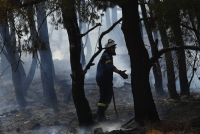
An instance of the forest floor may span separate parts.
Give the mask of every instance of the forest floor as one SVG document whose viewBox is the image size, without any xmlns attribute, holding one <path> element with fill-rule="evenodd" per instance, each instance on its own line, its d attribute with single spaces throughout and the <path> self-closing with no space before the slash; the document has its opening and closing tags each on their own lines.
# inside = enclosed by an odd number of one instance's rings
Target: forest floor
<svg viewBox="0 0 200 134">
<path fill-rule="evenodd" d="M 4 134 L 8 133 L 13 134 L 17 133 L 34 134 L 50 134 L 81 133 L 85 133 L 85 129 L 78 130 L 78 124 L 75 107 L 69 93 L 71 88 L 71 81 L 66 72 L 56 76 L 55 87 L 56 92 L 59 102 L 59 111 L 54 111 L 53 109 L 47 108 L 44 104 L 44 100 L 41 81 L 38 75 L 33 81 L 28 91 L 26 99 L 29 105 L 25 108 L 20 109 L 16 101 L 15 96 L 14 88 L 11 81 L 7 77 L 2 77 L 0 86 L 1 91 L 0 98 L 0 133 Z M 131 88 L 130 84 L 126 83 L 123 87 L 118 88 L 114 88 L 117 109 L 119 116 L 117 120 L 112 101 L 106 113 L 107 117 L 108 115 L 111 120 L 105 123 L 101 123 L 95 126 L 97 128 L 101 127 L 104 133 L 116 134 L 129 133 L 133 133 L 164 134 L 171 133 L 169 134 L 178 133 L 200 133 L 200 95 L 194 91 L 191 93 L 191 97 L 182 96 L 180 99 L 176 100 L 169 99 L 168 95 L 162 97 L 158 96 L 153 92 L 154 98 L 161 122 L 162 123 L 157 124 L 153 124 L 147 123 L 145 127 L 138 127 L 132 130 L 125 130 L 119 127 L 134 117 L 134 112 L 132 95 Z M 97 105 L 99 97 L 99 92 L 98 87 L 95 82 L 95 77 L 90 77 L 85 80 L 85 92 L 91 108 L 93 114 L 95 114 L 97 110 Z"/>
</svg>

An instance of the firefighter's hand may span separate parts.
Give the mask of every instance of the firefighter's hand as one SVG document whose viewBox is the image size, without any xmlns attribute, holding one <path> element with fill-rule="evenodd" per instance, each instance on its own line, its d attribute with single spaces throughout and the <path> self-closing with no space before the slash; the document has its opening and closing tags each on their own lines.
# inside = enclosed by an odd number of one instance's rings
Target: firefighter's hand
<svg viewBox="0 0 200 134">
<path fill-rule="evenodd" d="M 128 77 L 128 76 L 125 72 L 127 71 L 125 70 L 123 71 L 119 70 L 119 74 L 123 79 L 127 79 Z"/>
</svg>

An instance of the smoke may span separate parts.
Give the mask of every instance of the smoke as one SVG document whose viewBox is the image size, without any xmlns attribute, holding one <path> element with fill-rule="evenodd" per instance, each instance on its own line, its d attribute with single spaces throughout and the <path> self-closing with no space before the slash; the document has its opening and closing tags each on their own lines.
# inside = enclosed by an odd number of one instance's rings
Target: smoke
<svg viewBox="0 0 200 134">
<path fill-rule="evenodd" d="M 59 126 L 53 126 L 48 128 L 44 127 L 46 128 L 41 128 L 39 132 L 38 130 L 37 133 L 42 134 L 73 134 L 68 130 Z"/>
<path fill-rule="evenodd" d="M 123 124 L 122 123 L 108 122 L 102 122 L 100 123 L 92 128 L 92 129 L 85 128 L 81 128 L 75 133 L 81 134 L 90 133 L 94 133 L 94 128 L 95 129 L 98 128 L 102 128 L 103 130 L 103 132 L 110 132 L 114 130 L 118 130 L 122 129 L 120 128 Z M 93 132 L 91 132 L 92 130 Z"/>
<path fill-rule="evenodd" d="M 96 127 L 96 128 L 101 127 L 103 128 L 103 132 L 109 132 L 114 130 L 118 130 L 122 129 L 120 127 L 123 125 L 120 123 L 105 123 L 101 124 L 101 125 Z"/>
<path fill-rule="evenodd" d="M 113 81 L 113 86 L 118 88 L 124 86 L 124 84 L 125 80 L 118 75 L 116 74 L 114 74 Z"/>
</svg>

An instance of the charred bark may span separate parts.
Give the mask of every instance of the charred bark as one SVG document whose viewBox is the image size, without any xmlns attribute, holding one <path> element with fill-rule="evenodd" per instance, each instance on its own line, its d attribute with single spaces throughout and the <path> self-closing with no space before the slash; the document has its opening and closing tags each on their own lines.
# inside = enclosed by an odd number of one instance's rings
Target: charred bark
<svg viewBox="0 0 200 134">
<path fill-rule="evenodd" d="M 185 51 L 183 50 L 179 50 L 177 51 L 178 61 L 179 78 L 180 86 L 180 91 L 181 89 L 180 93 L 181 95 L 185 95 L 189 96 L 190 94 L 188 81 L 187 77 L 186 64 L 185 55 Z M 184 42 L 182 36 L 181 27 L 180 29 L 180 24 L 179 11 L 175 11 L 174 14 L 175 17 L 176 15 L 176 19 L 172 22 L 171 21 L 171 26 L 174 36 L 176 46 L 184 46 Z"/>
<path fill-rule="evenodd" d="M 153 72 L 155 80 L 155 90 L 157 94 L 162 95 L 165 93 L 163 89 L 162 79 L 162 75 L 160 65 L 159 60 L 154 64 L 153 68 Z M 145 19 L 144 22 L 144 23 L 147 33 L 151 48 L 152 55 L 156 55 L 155 54 L 158 50 L 157 46 L 158 42 L 157 43 L 155 42 L 154 41 L 152 34 L 151 25 L 147 19 Z M 144 4 L 139 5 L 141 6 L 142 13 L 143 17 L 144 18 L 148 18 L 147 17 L 146 9 Z"/>
<path fill-rule="evenodd" d="M 72 74 L 71 73 L 72 83 L 72 95 L 74 103 L 76 108 L 79 124 L 80 127 L 89 126 L 94 124 L 92 117 L 91 109 L 90 109 L 88 101 L 85 96 L 84 85 L 84 78 L 85 74 L 83 72 L 82 66 L 80 62 L 81 46 L 81 38 L 79 37 L 80 33 L 79 28 L 77 23 L 77 19 L 74 7 L 71 7 L 71 10 L 64 9 L 64 7 L 63 6 L 62 13 L 63 19 L 65 28 L 67 29 L 69 41 L 70 49 L 70 58 Z"/>
<path fill-rule="evenodd" d="M 144 43 L 141 36 L 139 24 L 138 4 L 138 0 L 130 0 L 122 5 L 121 4 L 122 10 L 123 19 L 122 26 L 122 30 L 124 34 L 126 43 L 130 57 L 131 63 L 131 78 L 132 91 L 134 100 L 135 120 L 138 122 L 144 121 L 145 118 L 149 118 L 152 122 L 159 121 L 159 117 L 156 108 L 152 95 L 149 82 L 150 62 L 148 53 L 144 45 Z"/>
<path fill-rule="evenodd" d="M 199 47 L 200 45 L 200 35 L 196 32 L 195 31 L 200 31 L 196 28 L 194 20 L 195 17 L 191 14 L 189 14 L 190 21 L 192 25 L 193 30 L 194 29 L 194 33 L 198 42 Z M 198 20 L 197 19 L 197 21 L 198 21 Z"/>
<path fill-rule="evenodd" d="M 178 98 L 178 95 L 176 90 L 175 77 L 174 68 L 172 55 L 170 51 L 166 53 L 165 54 L 165 58 L 167 71 L 167 75 L 168 83 L 167 85 L 170 96 L 170 98 L 174 99 Z M 163 46 L 164 49 L 170 47 L 169 45 L 169 41 L 168 40 L 166 31 L 164 26 L 163 23 L 159 22 L 158 23 L 158 28 L 160 33 L 161 39 Z"/>
</svg>

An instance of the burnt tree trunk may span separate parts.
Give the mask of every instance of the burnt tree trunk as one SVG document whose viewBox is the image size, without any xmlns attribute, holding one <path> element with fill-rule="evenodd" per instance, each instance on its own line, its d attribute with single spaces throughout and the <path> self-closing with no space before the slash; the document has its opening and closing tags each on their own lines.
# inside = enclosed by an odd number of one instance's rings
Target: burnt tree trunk
<svg viewBox="0 0 200 134">
<path fill-rule="evenodd" d="M 165 58 L 167 71 L 167 75 L 168 83 L 167 85 L 170 96 L 170 98 L 174 99 L 178 98 L 178 95 L 176 90 L 175 75 L 173 61 L 172 54 L 171 52 L 167 52 L 166 54 L 165 52 Z M 163 23 L 162 22 L 158 22 L 158 26 L 161 38 L 161 39 L 163 46 L 164 49 L 170 47 L 169 42 L 167 36 L 166 30 Z"/>
<path fill-rule="evenodd" d="M 163 89 L 162 79 L 162 75 L 159 61 L 158 60 L 155 64 L 154 66 L 153 64 L 153 72 L 155 80 L 155 90 L 157 94 L 163 95 L 165 93 Z M 152 56 L 154 56 L 156 52 L 157 48 L 157 44 L 154 42 L 152 34 L 151 26 L 149 22 L 147 21 L 149 20 L 144 20 L 144 22 L 145 28 L 147 33 L 151 48 Z M 147 18 L 147 16 L 146 9 L 144 4 L 139 5 L 141 6 L 141 7 L 143 18 Z M 144 2 L 143 0 L 142 2 Z"/>
<path fill-rule="evenodd" d="M 65 28 L 67 29 L 69 41 L 70 49 L 70 58 L 72 74 L 71 73 L 72 83 L 72 94 L 73 100 L 75 105 L 78 118 L 79 124 L 80 127 L 89 126 L 94 124 L 92 117 L 91 109 L 90 109 L 88 101 L 85 96 L 84 85 L 84 78 L 85 76 L 83 71 L 82 66 L 80 62 L 81 46 L 81 39 L 79 35 L 80 33 L 79 28 L 77 22 L 77 18 L 76 16 L 74 7 L 71 7 L 71 10 L 62 9 L 62 14 Z"/>
<path fill-rule="evenodd" d="M 150 119 L 152 122 L 159 121 L 159 117 L 156 108 L 152 95 L 150 86 L 149 82 L 150 62 L 148 53 L 144 45 L 144 43 L 141 36 L 139 24 L 138 4 L 138 0 L 130 0 L 122 5 L 121 4 L 122 10 L 123 19 L 122 26 L 122 30 L 124 34 L 126 43 L 130 57 L 131 63 L 131 80 L 132 90 L 134 101 L 135 119 L 138 123 L 142 121 L 146 118 Z"/>
<path fill-rule="evenodd" d="M 178 61 L 179 78 L 180 86 L 180 91 L 181 89 L 180 93 L 181 95 L 185 95 L 189 96 L 190 94 L 188 81 L 187 77 L 186 64 L 185 55 L 185 51 L 183 50 L 179 50 L 177 51 Z M 181 21 L 179 17 L 179 10 L 175 10 L 174 13 L 175 20 L 172 23 L 171 21 L 171 26 L 174 36 L 176 46 L 184 46 L 184 42 L 182 36 L 182 34 L 180 26 L 180 21 Z"/>
</svg>

